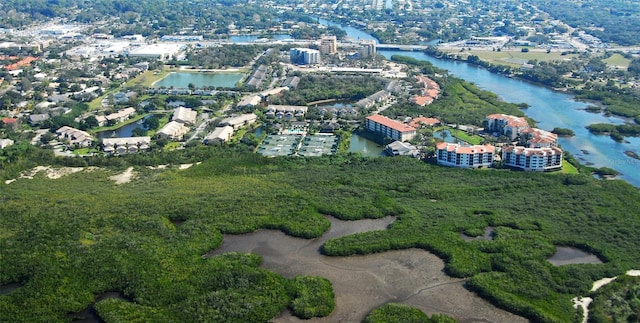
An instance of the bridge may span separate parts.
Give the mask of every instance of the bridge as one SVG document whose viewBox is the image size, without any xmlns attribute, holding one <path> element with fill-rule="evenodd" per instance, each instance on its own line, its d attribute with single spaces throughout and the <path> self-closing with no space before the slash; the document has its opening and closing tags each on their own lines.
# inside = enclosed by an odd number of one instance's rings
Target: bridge
<svg viewBox="0 0 640 323">
<path fill-rule="evenodd" d="M 429 47 L 430 46 L 422 45 L 408 45 L 388 44 L 377 44 L 376 47 L 377 50 L 384 50 L 405 51 L 423 51 Z"/>
<path fill-rule="evenodd" d="M 312 44 L 316 44 L 318 40 L 276 40 L 268 42 L 259 41 L 249 42 L 232 42 L 224 40 L 220 40 L 216 41 L 206 41 L 197 43 L 199 47 L 207 47 L 225 45 L 233 44 L 238 45 L 249 45 L 272 44 L 286 44 L 300 46 L 308 46 Z M 423 51 L 429 47 L 425 45 L 411 45 L 389 44 L 376 44 L 376 48 L 379 50 L 406 51 Z M 339 42 L 337 47 L 351 47 L 358 46 L 358 42 L 350 42 Z"/>
</svg>

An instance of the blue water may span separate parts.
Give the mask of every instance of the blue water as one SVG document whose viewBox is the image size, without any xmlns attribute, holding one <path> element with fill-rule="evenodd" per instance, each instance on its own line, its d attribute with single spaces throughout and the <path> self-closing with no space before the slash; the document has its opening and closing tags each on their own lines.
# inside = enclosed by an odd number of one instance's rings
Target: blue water
<svg viewBox="0 0 640 323">
<path fill-rule="evenodd" d="M 211 87 L 221 87 L 230 88 L 234 87 L 237 82 L 241 80 L 244 74 L 240 73 L 209 73 L 187 72 L 174 72 L 153 84 L 154 87 L 163 87 L 187 88 L 190 83 L 194 85 L 196 88 Z"/>
<path fill-rule="evenodd" d="M 363 40 L 373 40 L 378 43 L 377 39 L 371 35 L 365 32 L 355 28 L 331 22 L 327 20 L 319 18 L 318 21 L 321 24 L 327 26 L 337 26 L 346 32 L 348 40 L 356 41 Z"/>
<path fill-rule="evenodd" d="M 623 174 L 619 177 L 640 188 L 640 162 L 628 156 L 623 152 L 630 150 L 640 154 L 640 138 L 627 137 L 628 143 L 617 143 L 607 136 L 592 135 L 585 127 L 594 123 L 605 123 L 620 124 L 626 121 L 616 117 L 607 117 L 601 114 L 589 113 L 583 110 L 589 105 L 587 103 L 575 101 L 572 95 L 556 92 L 542 86 L 492 73 L 484 69 L 461 62 L 437 59 L 420 52 L 404 52 L 380 50 L 377 52 L 389 58 L 393 55 L 403 55 L 430 62 L 440 68 L 448 70 L 451 74 L 471 82 L 481 88 L 495 93 L 507 102 L 520 103 L 525 102 L 531 106 L 523 111 L 530 117 L 537 121 L 537 127 L 547 130 L 551 130 L 555 127 L 571 128 L 575 133 L 574 137 L 560 138 L 559 142 L 563 149 L 570 152 L 584 164 L 591 165 L 598 167 L 604 166 L 612 168 Z"/>
<path fill-rule="evenodd" d="M 382 153 L 385 148 L 381 146 L 372 141 L 360 136 L 356 134 L 352 134 L 350 141 L 349 152 L 357 152 L 361 153 L 365 157 L 375 157 L 382 156 Z"/>
<path fill-rule="evenodd" d="M 595 114 L 584 111 L 588 104 L 583 102 L 575 101 L 572 95 L 556 92 L 542 86 L 492 73 L 484 69 L 461 62 L 439 59 L 427 55 L 421 52 L 403 52 L 383 50 L 377 51 L 389 59 L 393 54 L 408 56 L 421 60 L 428 61 L 440 68 L 447 70 L 453 75 L 471 82 L 480 88 L 495 93 L 506 102 L 519 103 L 526 103 L 531 106 L 523 111 L 530 117 L 537 121 L 537 127 L 547 130 L 551 130 L 555 127 L 568 128 L 574 130 L 575 136 L 567 138 L 560 138 L 559 142 L 563 149 L 576 157 L 581 163 L 598 167 L 603 166 L 613 168 L 623 174 L 618 177 L 640 188 L 640 161 L 627 156 L 624 151 L 632 151 L 640 155 L 640 137 L 627 137 L 625 143 L 617 143 L 607 136 L 592 135 L 585 127 L 593 123 L 605 123 L 620 124 L 626 121 L 616 117 L 607 117 L 601 114 Z M 323 19 L 318 19 L 321 24 L 338 26 L 345 31 L 349 39 L 372 39 L 377 41 L 374 37 L 358 29 L 330 22 Z"/>
<path fill-rule="evenodd" d="M 453 136 L 449 130 L 445 130 L 441 131 L 438 131 L 433 133 L 433 137 L 439 139 L 443 140 L 444 142 L 453 143 L 458 143 L 459 141 L 457 138 L 453 137 Z"/>
<path fill-rule="evenodd" d="M 137 128 L 147 129 L 142 125 L 145 119 L 152 115 L 149 115 L 133 123 L 128 124 L 121 127 L 115 130 L 103 131 L 97 133 L 97 137 L 100 139 L 109 138 L 116 138 L 133 137 L 132 132 Z"/>
</svg>

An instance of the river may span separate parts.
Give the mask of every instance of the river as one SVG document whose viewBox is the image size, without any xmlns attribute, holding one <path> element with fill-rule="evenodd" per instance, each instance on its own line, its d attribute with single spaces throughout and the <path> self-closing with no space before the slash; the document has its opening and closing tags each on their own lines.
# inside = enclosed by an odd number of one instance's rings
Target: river
<svg viewBox="0 0 640 323">
<path fill-rule="evenodd" d="M 574 130 L 575 136 L 567 138 L 560 138 L 559 142 L 562 148 L 576 157 L 581 163 L 598 167 L 605 166 L 616 170 L 622 174 L 618 177 L 640 188 L 640 161 L 626 155 L 624 151 L 632 151 L 640 155 L 640 137 L 627 137 L 625 143 L 618 143 L 606 136 L 592 134 L 584 127 L 594 123 L 607 123 L 620 124 L 625 122 L 623 118 L 607 117 L 601 114 L 595 114 L 584 111 L 588 104 L 574 100 L 574 96 L 569 94 L 556 92 L 542 86 L 492 73 L 483 68 L 477 67 L 466 63 L 435 58 L 420 52 L 404 52 L 384 50 L 379 50 L 377 53 L 389 58 L 393 55 L 400 55 L 409 56 L 419 60 L 428 61 L 440 68 L 447 70 L 453 75 L 471 82 L 480 88 L 495 93 L 506 102 L 519 103 L 525 102 L 531 106 L 523 111 L 530 117 L 537 121 L 537 127 L 546 130 L 551 130 L 556 127 L 568 128 Z M 319 22 L 325 25 L 335 25 L 341 27 L 350 39 L 375 39 L 374 37 L 358 29 L 329 22 L 319 18 Z"/>
<path fill-rule="evenodd" d="M 563 149 L 571 153 L 584 164 L 591 165 L 598 167 L 604 166 L 612 168 L 623 174 L 619 177 L 640 188 L 640 162 L 626 155 L 625 151 L 631 150 L 640 153 L 640 137 L 626 137 L 626 143 L 617 143 L 607 136 L 595 135 L 590 133 L 585 127 L 594 123 L 607 123 L 620 124 L 625 122 L 622 118 L 612 117 L 586 112 L 587 103 L 574 100 L 572 95 L 553 91 L 545 87 L 523 81 L 492 73 L 485 69 L 464 63 L 434 58 L 421 52 L 403 52 L 382 50 L 377 52 L 389 58 L 393 55 L 403 55 L 430 62 L 439 68 L 446 69 L 453 75 L 471 82 L 480 88 L 495 93 L 507 102 L 518 103 L 525 102 L 531 106 L 523 111 L 530 117 L 537 121 L 537 127 L 551 131 L 554 127 L 571 128 L 575 133 L 575 137 L 560 138 L 559 142 Z"/>
</svg>

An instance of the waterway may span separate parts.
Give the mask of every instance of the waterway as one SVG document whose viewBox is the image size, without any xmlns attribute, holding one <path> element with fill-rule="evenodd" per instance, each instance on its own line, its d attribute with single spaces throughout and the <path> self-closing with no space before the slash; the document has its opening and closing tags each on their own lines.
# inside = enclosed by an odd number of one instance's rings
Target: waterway
<svg viewBox="0 0 640 323">
<path fill-rule="evenodd" d="M 213 87 L 219 87 L 230 88 L 235 87 L 236 83 L 241 80 L 244 75 L 243 73 L 225 73 L 217 72 L 213 73 L 207 72 L 173 72 L 162 79 L 154 83 L 152 87 L 165 87 L 186 88 L 192 83 L 196 88 Z"/>
<path fill-rule="evenodd" d="M 378 44 L 378 40 L 373 36 L 365 32 L 355 28 L 348 26 L 346 26 L 336 23 L 320 18 L 318 18 L 318 22 L 323 25 L 328 26 L 337 26 L 346 32 L 347 36 L 347 40 L 358 42 L 361 40 L 373 40 Z"/>
<path fill-rule="evenodd" d="M 627 137 L 625 143 L 617 143 L 607 136 L 592 135 L 585 127 L 594 123 L 602 123 L 623 124 L 625 120 L 615 117 L 608 117 L 603 115 L 586 112 L 587 103 L 574 100 L 572 95 L 553 91 L 547 88 L 527 82 L 492 73 L 485 69 L 473 66 L 465 63 L 434 58 L 421 52 L 404 52 L 381 50 L 377 52 L 389 58 L 393 55 L 409 56 L 419 60 L 428 61 L 440 68 L 448 70 L 454 76 L 470 81 L 482 89 L 494 92 L 507 102 L 518 103 L 525 102 L 531 106 L 523 111 L 537 122 L 537 127 L 547 130 L 551 130 L 555 127 L 568 128 L 574 130 L 575 136 L 560 138 L 559 142 L 563 149 L 569 152 L 577 158 L 584 164 L 600 167 L 604 166 L 612 168 L 623 174 L 619 177 L 640 188 L 640 162 L 626 155 L 625 151 L 629 150 L 640 153 L 640 137 Z"/>
<path fill-rule="evenodd" d="M 553 91 L 545 87 L 490 72 L 485 69 L 461 62 L 435 58 L 419 52 L 379 50 L 377 53 L 389 58 L 393 55 L 402 55 L 429 62 L 440 68 L 447 70 L 453 75 L 471 82 L 480 88 L 495 93 L 506 102 L 519 103 L 526 103 L 530 105 L 524 112 L 537 122 L 537 127 L 546 130 L 551 130 L 556 127 L 568 128 L 574 130 L 575 136 L 560 138 L 559 142 L 562 148 L 576 157 L 581 163 L 597 167 L 610 167 L 621 173 L 618 178 L 625 180 L 635 186 L 640 188 L 640 161 L 626 155 L 624 151 L 631 151 L 640 154 L 640 137 L 626 137 L 624 143 L 617 143 L 607 136 L 591 134 L 585 127 L 594 123 L 604 123 L 621 124 L 625 122 L 623 118 L 612 117 L 586 112 L 587 103 L 576 101 L 572 95 Z M 320 24 L 338 26 L 346 32 L 349 39 L 372 39 L 378 42 L 373 36 L 355 28 L 319 19 Z"/>
</svg>

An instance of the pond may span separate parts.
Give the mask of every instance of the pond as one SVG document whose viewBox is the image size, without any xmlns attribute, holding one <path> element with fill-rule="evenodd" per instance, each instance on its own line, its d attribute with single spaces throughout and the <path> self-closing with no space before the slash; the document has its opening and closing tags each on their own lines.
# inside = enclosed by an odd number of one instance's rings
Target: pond
<svg viewBox="0 0 640 323">
<path fill-rule="evenodd" d="M 376 143 L 359 135 L 355 133 L 351 135 L 350 144 L 348 152 L 357 152 L 361 153 L 365 157 L 375 157 L 382 156 L 383 154 L 384 147 L 379 145 Z"/>
<path fill-rule="evenodd" d="M 132 132 L 137 128 L 145 129 L 143 124 L 144 120 L 150 117 L 152 115 L 149 115 L 135 122 L 124 125 L 114 130 L 101 131 L 96 134 L 99 139 L 110 138 L 120 138 L 131 137 L 133 136 Z"/>
<path fill-rule="evenodd" d="M 4 295 L 9 293 L 23 286 L 21 283 L 9 283 L 11 284 L 1 285 L 0 286 L 0 295 Z"/>
<path fill-rule="evenodd" d="M 180 88 L 188 88 L 191 83 L 197 88 L 202 88 L 209 87 L 216 88 L 220 87 L 227 88 L 232 88 L 244 77 L 244 73 L 232 72 L 172 72 L 162 79 L 156 82 L 152 85 L 153 87 Z"/>
<path fill-rule="evenodd" d="M 459 233 L 459 236 L 464 240 L 468 242 L 468 241 L 479 240 L 493 240 L 493 239 L 495 228 L 490 226 L 484 229 L 484 234 L 481 236 L 474 237 L 470 236 L 467 235 L 462 232 Z"/>
<path fill-rule="evenodd" d="M 460 141 L 457 138 L 453 137 L 450 131 L 448 130 L 442 130 L 433 133 L 433 137 L 437 139 L 443 140 L 445 142 L 452 143 L 456 143 Z"/>
<path fill-rule="evenodd" d="M 571 264 L 602 264 L 603 262 L 595 255 L 584 251 L 574 247 L 557 247 L 557 250 L 555 254 L 549 258 L 547 260 L 555 266 L 559 266 Z"/>
</svg>

